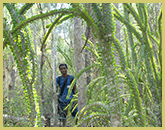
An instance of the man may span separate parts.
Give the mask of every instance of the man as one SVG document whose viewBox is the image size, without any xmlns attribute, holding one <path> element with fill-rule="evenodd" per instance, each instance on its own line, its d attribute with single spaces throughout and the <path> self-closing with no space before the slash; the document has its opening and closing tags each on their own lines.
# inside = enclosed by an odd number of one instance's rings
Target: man
<svg viewBox="0 0 165 130">
<path fill-rule="evenodd" d="M 63 122 L 63 126 L 65 126 L 66 118 L 67 114 L 67 110 L 64 110 L 65 108 L 70 102 L 73 97 L 73 94 L 76 94 L 76 83 L 74 86 L 70 96 L 69 99 L 66 99 L 67 95 L 68 95 L 68 91 L 71 83 L 75 77 L 71 75 L 68 75 L 67 72 L 67 68 L 68 70 L 67 64 L 64 63 L 59 65 L 59 69 L 62 75 L 63 76 L 58 76 L 56 79 L 56 84 L 57 90 L 59 86 L 60 90 L 58 97 L 59 97 L 58 103 L 59 101 L 59 117 L 62 121 Z M 78 108 L 76 108 L 72 113 L 72 117 L 76 117 L 75 116 L 78 111 Z"/>
</svg>

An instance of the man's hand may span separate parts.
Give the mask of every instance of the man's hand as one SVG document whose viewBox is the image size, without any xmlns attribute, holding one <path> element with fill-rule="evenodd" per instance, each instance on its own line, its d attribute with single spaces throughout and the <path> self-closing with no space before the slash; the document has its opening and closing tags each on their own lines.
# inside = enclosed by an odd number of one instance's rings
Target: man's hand
<svg viewBox="0 0 165 130">
<path fill-rule="evenodd" d="M 76 83 L 73 88 L 73 94 L 76 94 Z"/>
</svg>

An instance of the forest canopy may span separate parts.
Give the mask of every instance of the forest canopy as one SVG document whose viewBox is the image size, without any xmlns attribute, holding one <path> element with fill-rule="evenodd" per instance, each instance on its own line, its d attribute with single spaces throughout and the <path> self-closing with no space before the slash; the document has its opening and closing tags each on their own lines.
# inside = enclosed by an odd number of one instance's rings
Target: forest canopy
<svg viewBox="0 0 165 130">
<path fill-rule="evenodd" d="M 71 127 L 162 127 L 162 3 L 4 3 L 3 6 L 3 127 L 56 127 L 60 126 L 61 121 L 58 116 L 57 97 L 60 91 L 56 91 L 56 77 L 60 75 L 59 64 L 64 63 L 68 64 L 68 73 L 75 76 L 69 88 L 67 98 L 71 95 L 73 87 L 76 83 L 77 89 L 69 105 L 65 108 L 68 112 L 66 126 Z M 78 114 L 76 114 L 76 118 L 72 118 L 70 109 L 73 103 L 76 103 L 75 108 L 78 106 Z"/>
</svg>

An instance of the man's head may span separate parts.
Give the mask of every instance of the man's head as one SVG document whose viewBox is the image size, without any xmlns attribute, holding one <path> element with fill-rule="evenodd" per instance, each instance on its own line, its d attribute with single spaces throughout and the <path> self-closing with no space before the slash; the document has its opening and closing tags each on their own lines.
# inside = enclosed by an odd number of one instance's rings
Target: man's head
<svg viewBox="0 0 165 130">
<path fill-rule="evenodd" d="M 67 64 L 63 63 L 59 65 L 59 69 L 62 75 L 67 75 L 67 68 L 68 70 Z"/>
</svg>

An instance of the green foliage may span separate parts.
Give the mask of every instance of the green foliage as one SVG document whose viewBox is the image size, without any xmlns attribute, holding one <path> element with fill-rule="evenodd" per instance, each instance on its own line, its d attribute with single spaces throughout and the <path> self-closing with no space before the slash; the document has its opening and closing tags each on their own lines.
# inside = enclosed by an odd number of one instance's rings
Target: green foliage
<svg viewBox="0 0 165 130">
<path fill-rule="evenodd" d="M 90 46 L 91 47 L 85 46 L 85 49 L 91 52 L 91 54 L 93 54 L 96 59 L 97 62 L 99 62 L 100 57 L 96 49 L 95 48 L 94 44 L 89 40 L 87 41 Z M 86 40 L 85 36 L 83 35 L 82 34 L 82 39 L 85 40 Z"/>
<path fill-rule="evenodd" d="M 58 45 L 57 47 L 57 51 L 60 52 L 65 59 L 66 63 L 70 66 L 73 71 L 74 73 L 75 71 L 73 67 L 73 62 L 69 56 L 68 58 L 68 56 Z"/>
<path fill-rule="evenodd" d="M 85 68 L 80 71 L 75 77 L 75 78 L 72 82 L 68 91 L 68 94 L 66 98 L 68 99 L 69 98 L 72 91 L 74 85 L 82 74 L 91 68 L 95 67 L 99 67 L 100 65 L 100 63 L 94 63 Z"/>
<path fill-rule="evenodd" d="M 73 18 L 75 16 L 72 14 L 70 14 L 66 16 L 61 19 L 57 22 L 56 26 L 69 19 L 69 18 Z M 49 28 L 53 23 L 46 25 L 46 28 Z"/>
<path fill-rule="evenodd" d="M 130 27 L 126 25 L 127 27 L 128 34 L 129 42 L 129 43 L 131 47 L 132 54 L 132 58 L 136 67 L 137 64 L 137 56 L 136 52 L 134 48 L 134 43 L 135 45 L 133 38 L 132 31 L 131 33 L 131 28 Z M 124 12 L 125 18 L 126 18 L 129 23 L 130 21 L 128 11 L 126 9 L 124 5 Z M 133 65 L 133 67 L 134 67 L 134 66 Z"/>
<path fill-rule="evenodd" d="M 14 3 L 5 3 L 4 5 L 7 9 L 12 20 L 12 28 L 8 29 L 9 25 L 5 17 L 3 21 L 3 36 L 4 48 L 8 45 L 13 54 L 23 85 L 25 99 L 20 101 L 17 97 L 11 101 L 11 106 L 15 111 L 13 113 L 21 115 L 17 109 L 15 102 L 22 103 L 21 109 L 26 109 L 26 113 L 31 116 L 29 125 L 34 126 L 42 126 L 40 117 L 41 115 L 39 105 L 38 94 L 36 91 L 37 63 L 35 54 L 33 49 L 31 32 L 27 25 L 39 19 L 46 19 L 50 16 L 55 15 L 59 16 L 51 23 L 46 26 L 48 30 L 41 43 L 44 47 L 53 28 L 68 19 L 75 17 L 79 17 L 85 21 L 92 30 L 94 35 L 97 40 L 96 49 L 94 44 L 88 39 L 87 43 L 91 46 L 85 47 L 94 57 L 96 61 L 76 74 L 68 93 L 68 98 L 70 95 L 73 87 L 83 73 L 90 69 L 99 69 L 99 74 L 97 78 L 92 79 L 90 83 L 86 87 L 85 93 L 87 96 L 87 103 L 77 116 L 78 120 L 78 124 L 74 126 L 81 126 L 84 122 L 88 125 L 103 126 L 112 126 L 113 122 L 112 116 L 122 118 L 122 126 L 142 126 L 140 127 L 149 126 L 153 126 L 155 127 L 160 126 L 162 110 L 162 66 L 162 8 L 160 11 L 157 20 L 156 32 L 152 32 L 149 25 L 149 18 L 146 5 L 145 3 L 139 3 L 133 4 L 125 3 L 123 4 L 124 12 L 120 11 L 111 3 L 104 3 L 100 4 L 92 3 L 91 8 L 92 16 L 88 13 L 87 8 L 80 4 L 76 3 L 71 3 L 72 8 L 57 9 L 38 15 L 29 18 L 25 18 L 25 13 L 35 4 L 29 3 L 24 4 L 19 11 Z M 120 41 L 115 36 L 115 18 L 124 25 L 124 33 L 126 45 L 126 49 L 123 48 Z M 69 66 L 74 67 L 72 58 L 58 45 L 57 51 L 62 55 Z M 125 101 L 125 110 L 123 105 L 120 101 L 122 96 L 119 89 L 120 82 L 124 84 L 126 98 L 130 98 Z M 119 66 L 116 65 L 114 52 L 117 51 L 120 62 Z M 78 101 L 76 94 L 71 103 Z M 82 40 L 87 40 L 83 35 Z M 66 107 L 71 109 L 71 104 Z M 9 105 L 5 101 L 4 106 Z M 129 18 L 131 17 L 135 18 L 132 20 Z M 73 68 L 72 72 L 76 73 Z"/>
<path fill-rule="evenodd" d="M 87 25 L 91 27 L 94 35 L 98 37 L 99 38 L 100 38 L 99 31 L 97 25 L 96 23 L 95 25 L 95 22 L 93 18 L 91 17 L 87 11 L 83 9 L 83 8 L 80 4 L 74 3 L 70 4 L 74 7 L 75 15 L 79 17 L 80 17 L 86 21 Z"/>
<path fill-rule="evenodd" d="M 50 34 L 52 30 L 55 26 L 56 24 L 60 19 L 63 15 L 62 13 L 58 18 L 57 17 L 51 25 L 49 29 L 45 35 L 43 39 L 43 41 L 42 43 L 41 43 L 43 47 L 45 43 L 46 45 L 46 42 L 48 38 L 48 37 Z"/>
<path fill-rule="evenodd" d="M 49 16 L 51 16 L 57 14 L 64 13 L 65 14 L 74 13 L 73 10 L 74 9 L 55 9 L 57 10 L 53 10 L 49 12 L 37 15 L 35 16 L 30 17 L 32 18 L 28 18 L 24 20 L 17 24 L 17 25 L 12 32 L 13 33 L 17 32 L 19 30 L 28 24 L 36 20 L 40 19 L 44 19 L 48 17 Z"/>
<path fill-rule="evenodd" d="M 102 117 L 105 118 L 110 117 L 110 107 L 107 105 L 101 102 L 94 102 L 90 104 L 88 104 L 88 105 L 84 107 L 85 108 L 81 110 L 79 114 L 79 118 L 80 122 L 79 120 L 77 127 L 78 126 L 86 121 L 89 121 L 90 119 L 96 117 L 94 116 L 98 117 Z M 95 112 L 91 112 L 95 110 L 98 109 L 102 111 L 102 113 Z M 88 115 L 90 116 L 86 116 L 87 111 L 88 112 L 90 112 L 92 113 Z M 98 108 L 101 107 L 100 109 Z M 90 111 L 91 109 L 92 111 Z M 83 116 L 83 120 L 82 118 Z"/>
<path fill-rule="evenodd" d="M 35 116 L 35 111 L 38 115 L 38 120 L 40 118 L 39 105 L 37 102 L 37 95 L 36 91 L 34 87 L 35 77 L 36 67 L 36 63 L 34 60 L 34 54 L 33 49 L 31 45 L 28 44 L 31 43 L 30 34 L 27 29 L 28 28 L 23 28 L 21 31 L 14 35 L 10 35 L 9 37 L 5 37 L 8 39 L 11 38 L 9 46 L 12 52 L 15 57 L 15 61 L 16 61 L 19 72 L 23 85 L 25 95 L 26 99 L 26 102 L 28 106 L 29 115 L 31 115 L 32 116 L 28 119 L 30 120 L 29 125 L 33 125 L 37 126 L 37 120 L 35 123 L 34 121 L 36 117 Z M 12 18 L 13 24 L 14 24 L 13 29 L 17 23 L 18 24 L 22 19 L 23 21 L 24 17 L 19 14 L 17 10 L 14 6 L 14 4 L 5 4 L 5 5 L 9 11 Z M 32 68 L 30 67 L 31 65 L 32 63 Z M 31 73 L 32 71 L 32 75 Z"/>
<path fill-rule="evenodd" d="M 27 9 L 29 9 L 35 4 L 33 3 L 25 3 L 23 7 L 19 10 L 19 14 L 23 15 L 24 14 L 29 10 Z"/>
<path fill-rule="evenodd" d="M 125 57 L 125 54 L 122 47 L 120 41 L 119 43 L 118 39 L 114 38 L 114 42 L 113 43 L 115 48 L 119 55 L 121 67 L 121 68 L 124 72 L 127 66 L 128 68 L 128 64 Z M 128 59 L 128 58 L 127 57 L 127 59 Z"/>
<path fill-rule="evenodd" d="M 85 93 L 83 93 L 87 95 L 87 105 L 89 101 L 88 100 L 90 100 L 92 96 L 92 94 L 93 96 L 96 94 L 95 91 L 98 90 L 96 89 L 97 88 L 97 86 L 102 88 L 102 86 L 100 86 L 100 84 L 97 83 L 102 81 L 104 78 L 103 76 L 97 77 L 96 79 L 94 79 L 86 86 Z M 95 94 L 93 94 L 93 90 Z M 94 97 L 93 99 L 95 99 Z M 98 84 L 98 85 L 97 84 Z M 102 85 L 102 84 L 101 84 Z"/>
</svg>

